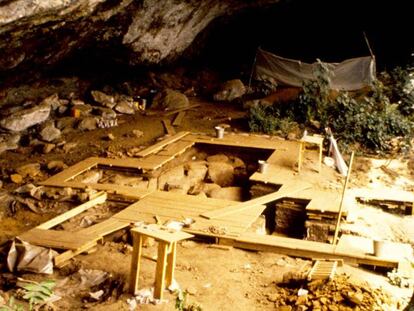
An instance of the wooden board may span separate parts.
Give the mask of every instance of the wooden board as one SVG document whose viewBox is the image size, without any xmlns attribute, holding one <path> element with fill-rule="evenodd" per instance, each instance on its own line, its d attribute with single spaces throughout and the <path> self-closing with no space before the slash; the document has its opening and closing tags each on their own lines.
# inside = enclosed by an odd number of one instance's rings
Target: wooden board
<svg viewBox="0 0 414 311">
<path fill-rule="evenodd" d="M 181 154 L 194 145 L 195 143 L 191 141 L 178 141 L 176 142 L 171 144 L 163 148 L 161 151 L 157 152 L 157 155 L 167 156 L 171 156 L 175 157 Z"/>
<path fill-rule="evenodd" d="M 189 134 L 189 132 L 184 132 L 184 131 L 178 133 L 171 137 L 165 139 L 151 146 L 136 154 L 139 157 L 144 157 L 156 152 L 160 150 L 167 145 L 176 141 L 180 139 Z"/>
<path fill-rule="evenodd" d="M 94 236 L 103 237 L 107 235 L 130 226 L 130 222 L 120 221 L 118 220 L 111 217 L 112 218 L 110 218 L 99 223 L 95 224 L 91 226 L 77 231 L 79 233 L 87 235 L 92 235 Z"/>
<path fill-rule="evenodd" d="M 233 239 L 225 238 L 220 239 L 221 244 L 249 250 L 272 252 L 280 254 L 284 254 L 290 256 L 307 258 L 311 259 L 315 258 L 334 259 L 341 259 L 350 264 L 365 264 L 374 266 L 378 266 L 394 268 L 398 266 L 398 261 L 391 259 L 383 259 L 370 255 L 359 252 L 346 251 L 341 249 L 336 249 L 336 246 L 330 244 L 318 242 L 308 241 L 291 238 L 263 235 L 259 235 L 247 232 Z"/>
<path fill-rule="evenodd" d="M 238 203 L 233 201 L 205 198 L 169 192 L 156 191 L 113 216 L 113 218 L 123 221 L 130 222 L 135 222 L 144 221 L 148 223 L 155 223 L 155 216 L 163 222 L 170 220 L 182 221 L 186 218 L 192 218 L 195 222 L 188 229 L 192 232 L 198 232 L 199 234 L 219 232 L 223 231 L 227 234 L 237 235 L 246 230 L 259 216 L 266 207 L 262 205 L 252 206 L 249 210 L 242 212 L 236 217 L 232 215 L 228 216 L 224 216 L 213 220 L 208 220 L 199 216 L 202 213 Z"/>
<path fill-rule="evenodd" d="M 172 124 L 174 125 L 172 126 L 180 126 L 184 117 L 186 113 L 185 111 L 180 111 L 176 116 Z"/>
<path fill-rule="evenodd" d="M 42 229 L 46 230 L 51 228 L 77 215 L 98 204 L 101 204 L 105 202 L 107 198 L 107 194 L 105 193 L 101 193 L 93 199 L 78 206 L 50 220 L 43 223 L 36 227 L 38 229 Z"/>
<path fill-rule="evenodd" d="M 296 184 L 292 185 L 284 185 L 276 192 L 265 195 L 230 207 L 227 207 L 217 210 L 201 214 L 201 216 L 207 219 L 213 219 L 228 215 L 232 215 L 237 214 L 254 206 L 259 205 L 265 204 L 291 195 L 309 188 L 308 184 Z"/>
<path fill-rule="evenodd" d="M 51 230 L 46 230 L 34 228 L 26 232 L 19 236 L 20 239 L 35 245 L 60 249 L 76 250 L 80 248 L 84 245 L 90 243 L 96 242 L 100 238 L 92 235 L 88 235 L 81 233 L 61 231 Z"/>
<path fill-rule="evenodd" d="M 163 119 L 162 121 L 164 128 L 168 135 L 172 135 L 176 134 L 176 132 L 174 128 L 171 124 L 171 121 L 168 119 Z"/>
<path fill-rule="evenodd" d="M 215 137 L 203 135 L 190 135 L 184 139 L 195 141 L 196 143 L 205 144 L 222 145 L 238 147 L 251 148 L 271 150 L 275 150 L 280 145 L 280 141 L 273 139 L 269 137 L 258 136 L 249 134 L 245 134 L 225 133 L 223 138 L 221 139 Z"/>
<path fill-rule="evenodd" d="M 348 235 L 345 234 L 340 237 L 336 250 L 344 252 L 348 251 L 372 255 L 374 254 L 373 240 L 368 238 Z M 410 244 L 403 243 L 389 242 L 388 241 L 383 245 L 385 258 L 397 261 L 400 261 L 406 258 L 413 259 L 413 250 Z M 380 258 L 384 259 L 383 257 Z"/>
<path fill-rule="evenodd" d="M 135 227 L 131 229 L 132 232 L 140 234 L 146 236 L 154 238 L 154 239 L 170 243 L 176 242 L 181 240 L 188 239 L 194 237 L 193 235 L 180 231 L 172 231 L 165 227 L 156 225 L 145 226 Z"/>
</svg>

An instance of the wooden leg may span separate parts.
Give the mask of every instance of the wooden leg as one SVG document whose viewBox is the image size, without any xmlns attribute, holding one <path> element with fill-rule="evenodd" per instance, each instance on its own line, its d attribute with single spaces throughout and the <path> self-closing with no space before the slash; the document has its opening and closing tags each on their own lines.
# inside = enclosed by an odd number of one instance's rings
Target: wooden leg
<svg viewBox="0 0 414 311">
<path fill-rule="evenodd" d="M 298 172 L 300 172 L 301 168 L 302 160 L 303 146 L 303 142 L 300 142 L 299 145 L 299 150 L 298 165 Z"/>
<path fill-rule="evenodd" d="M 172 283 L 174 278 L 174 274 L 176 259 L 176 242 L 174 242 L 170 244 L 170 252 L 168 255 L 167 261 L 168 261 L 167 265 L 166 278 L 166 286 L 168 287 L 173 284 Z"/>
<path fill-rule="evenodd" d="M 320 145 L 319 146 L 319 172 L 318 170 L 319 174 L 321 172 L 322 160 L 322 148 L 323 148 L 322 144 Z"/>
<path fill-rule="evenodd" d="M 142 251 L 142 243 L 143 239 L 142 235 L 133 232 L 132 234 L 133 238 L 133 251 L 131 260 L 130 279 L 130 293 L 134 296 L 138 289 L 138 284 L 140 267 L 140 263 Z"/>
<path fill-rule="evenodd" d="M 155 284 L 154 293 L 154 298 L 158 299 L 162 299 L 163 295 L 163 291 L 165 287 L 165 282 L 166 268 L 168 249 L 168 243 L 161 241 L 159 241 L 158 252 L 156 268 Z"/>
</svg>

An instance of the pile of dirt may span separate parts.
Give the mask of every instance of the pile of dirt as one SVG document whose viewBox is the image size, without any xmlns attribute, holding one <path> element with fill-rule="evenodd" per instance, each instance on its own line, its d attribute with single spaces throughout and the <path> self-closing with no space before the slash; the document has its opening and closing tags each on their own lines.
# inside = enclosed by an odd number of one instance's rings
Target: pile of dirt
<svg viewBox="0 0 414 311">
<path fill-rule="evenodd" d="M 280 311 L 309 310 L 328 310 L 332 311 L 351 310 L 401 310 L 400 302 L 395 301 L 386 293 L 379 289 L 374 289 L 367 286 L 352 284 L 346 276 L 341 275 L 331 281 L 317 280 L 308 283 L 299 289 L 297 287 L 293 288 L 289 285 L 276 286 L 276 292 L 267 295 L 267 299 L 274 302 L 276 309 Z"/>
</svg>

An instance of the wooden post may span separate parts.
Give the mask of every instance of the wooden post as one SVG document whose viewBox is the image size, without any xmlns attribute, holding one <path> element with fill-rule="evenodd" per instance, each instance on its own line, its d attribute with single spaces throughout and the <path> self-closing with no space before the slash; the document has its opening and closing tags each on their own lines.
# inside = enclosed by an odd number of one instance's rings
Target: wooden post
<svg viewBox="0 0 414 311">
<path fill-rule="evenodd" d="M 167 287 L 171 286 L 174 278 L 174 274 L 176 259 L 176 248 L 177 250 L 176 244 L 178 243 L 174 242 L 170 244 L 170 251 L 167 258 L 167 262 L 166 281 L 166 287 Z"/>
<path fill-rule="evenodd" d="M 165 287 L 165 280 L 167 261 L 167 257 L 169 245 L 169 242 L 159 241 L 158 250 L 157 262 L 156 267 L 155 285 L 154 292 L 154 298 L 162 300 L 163 296 L 163 292 Z"/>
<path fill-rule="evenodd" d="M 142 252 L 143 236 L 140 234 L 136 233 L 132 231 L 133 243 L 133 251 L 131 260 L 130 281 L 130 293 L 134 296 L 138 289 L 138 283 L 140 267 L 140 261 Z"/>
<path fill-rule="evenodd" d="M 354 152 L 352 152 L 351 156 L 348 170 L 345 183 L 343 189 L 340 203 L 339 208 L 337 221 L 335 229 L 334 238 L 332 242 L 333 245 L 337 244 L 338 235 L 339 233 L 339 229 L 341 218 L 342 211 L 343 207 L 343 203 L 347 186 L 348 184 L 352 168 L 353 161 L 354 157 Z"/>
</svg>

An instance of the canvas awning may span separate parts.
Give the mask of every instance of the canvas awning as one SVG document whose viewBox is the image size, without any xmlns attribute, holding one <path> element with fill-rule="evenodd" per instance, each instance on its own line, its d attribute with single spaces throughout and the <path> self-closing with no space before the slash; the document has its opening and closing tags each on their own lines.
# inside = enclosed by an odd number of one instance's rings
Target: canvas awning
<svg viewBox="0 0 414 311">
<path fill-rule="evenodd" d="M 318 64 L 317 62 L 311 64 L 291 59 L 281 57 L 266 51 L 259 48 L 257 52 L 254 70 L 254 79 L 269 82 L 275 82 L 280 85 L 286 85 L 290 86 L 301 87 L 304 81 L 315 79 L 314 73 Z M 349 91 L 356 90 L 372 85 L 376 75 L 375 70 L 375 59 L 371 56 L 348 59 L 339 63 L 325 63 L 332 72 L 331 85 L 332 89 Z"/>
</svg>

